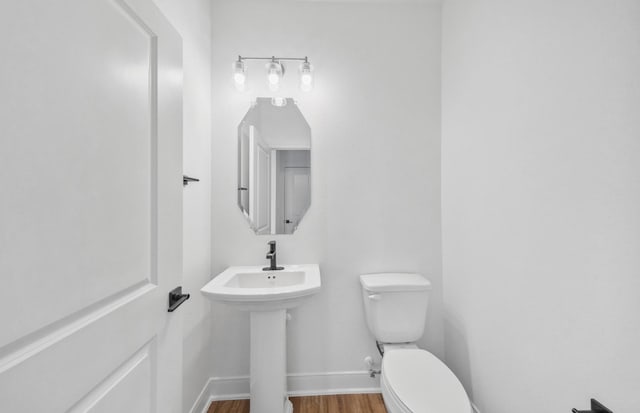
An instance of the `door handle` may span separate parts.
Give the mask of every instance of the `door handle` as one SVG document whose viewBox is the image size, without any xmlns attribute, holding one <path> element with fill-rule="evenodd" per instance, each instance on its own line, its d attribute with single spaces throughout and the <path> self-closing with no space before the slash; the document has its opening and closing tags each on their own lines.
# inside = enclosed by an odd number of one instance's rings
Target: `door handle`
<svg viewBox="0 0 640 413">
<path fill-rule="evenodd" d="M 292 221 L 288 219 L 287 220 L 286 218 L 285 223 L 288 224 L 292 223 Z"/>
<path fill-rule="evenodd" d="M 190 298 L 190 294 L 182 294 L 182 288 L 183 287 L 179 286 L 169 292 L 169 303 L 168 312 L 172 312 L 176 310 L 180 305 Z"/>
<path fill-rule="evenodd" d="M 183 176 L 183 186 L 185 186 L 189 184 L 191 182 L 199 182 L 199 179 L 191 177 L 184 175 Z"/>
<path fill-rule="evenodd" d="M 612 411 L 603 405 L 595 399 L 591 399 L 591 410 L 584 410 L 572 409 L 572 413 L 612 413 Z"/>
</svg>

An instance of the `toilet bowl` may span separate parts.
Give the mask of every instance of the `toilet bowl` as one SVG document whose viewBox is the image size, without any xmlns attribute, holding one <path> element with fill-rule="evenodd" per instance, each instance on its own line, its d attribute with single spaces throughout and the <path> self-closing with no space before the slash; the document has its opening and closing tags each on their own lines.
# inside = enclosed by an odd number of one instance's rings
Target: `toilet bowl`
<svg viewBox="0 0 640 413">
<path fill-rule="evenodd" d="M 370 274 L 360 276 L 367 323 L 369 328 L 384 351 L 381 370 L 381 387 L 383 399 L 388 413 L 472 413 L 470 401 L 462 385 L 451 370 L 440 360 L 428 351 L 419 349 L 415 343 L 423 334 L 429 291 L 431 286 L 428 280 L 418 274 L 392 273 Z"/>
</svg>

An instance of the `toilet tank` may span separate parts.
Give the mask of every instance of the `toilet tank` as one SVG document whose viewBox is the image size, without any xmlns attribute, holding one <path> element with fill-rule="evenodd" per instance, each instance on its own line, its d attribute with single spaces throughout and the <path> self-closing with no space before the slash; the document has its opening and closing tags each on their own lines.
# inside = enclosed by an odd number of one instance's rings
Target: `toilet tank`
<svg viewBox="0 0 640 413">
<path fill-rule="evenodd" d="M 368 326 L 377 341 L 384 343 L 404 343 L 417 341 L 423 335 L 427 309 L 429 292 L 431 288 L 430 282 L 420 274 L 408 273 L 381 273 L 361 275 L 360 279 L 365 312 Z"/>
</svg>

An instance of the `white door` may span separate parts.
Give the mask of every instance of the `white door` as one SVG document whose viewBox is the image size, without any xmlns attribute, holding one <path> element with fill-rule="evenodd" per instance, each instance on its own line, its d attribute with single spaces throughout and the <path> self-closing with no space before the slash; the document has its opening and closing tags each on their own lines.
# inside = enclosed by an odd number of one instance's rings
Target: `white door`
<svg viewBox="0 0 640 413">
<path fill-rule="evenodd" d="M 0 2 L 0 283 L 3 293 L 0 302 L 0 411 L 9 413 L 64 412 L 180 412 L 181 399 L 181 312 L 167 313 L 168 291 L 180 283 L 182 243 L 181 218 L 181 122 L 181 39 L 150 0 L 21 0 Z"/>
<path fill-rule="evenodd" d="M 293 234 L 303 216 L 310 204 L 310 167 L 285 167 L 284 207 L 285 221 L 285 234 Z"/>
<path fill-rule="evenodd" d="M 271 180 L 270 176 L 271 168 L 271 162 L 270 149 L 261 138 L 259 132 L 255 127 L 251 126 L 250 131 L 251 152 L 250 157 L 250 180 L 249 189 L 250 211 L 250 220 L 257 234 L 269 234 L 271 231 Z"/>
<path fill-rule="evenodd" d="M 250 130 L 253 126 L 247 125 L 243 122 L 240 128 L 239 144 L 238 169 L 238 204 L 245 215 L 249 216 L 250 206 L 249 202 L 250 170 L 250 153 L 251 149 L 250 142 Z"/>
</svg>

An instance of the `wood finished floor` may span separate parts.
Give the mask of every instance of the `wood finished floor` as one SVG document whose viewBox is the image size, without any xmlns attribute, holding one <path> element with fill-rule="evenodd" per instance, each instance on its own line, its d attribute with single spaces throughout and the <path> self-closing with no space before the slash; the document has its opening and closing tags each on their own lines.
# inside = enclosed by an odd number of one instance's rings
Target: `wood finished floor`
<svg viewBox="0 0 640 413">
<path fill-rule="evenodd" d="M 381 394 L 351 394 L 346 395 L 307 396 L 303 397 L 289 397 L 294 407 L 294 413 L 387 413 Z M 208 409 L 208 413 L 249 413 L 249 400 L 232 400 L 230 401 L 217 401 L 212 403 Z"/>
</svg>

